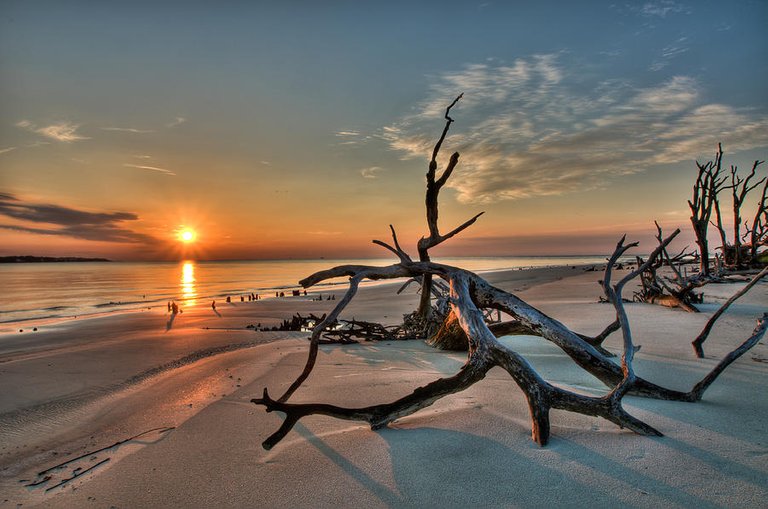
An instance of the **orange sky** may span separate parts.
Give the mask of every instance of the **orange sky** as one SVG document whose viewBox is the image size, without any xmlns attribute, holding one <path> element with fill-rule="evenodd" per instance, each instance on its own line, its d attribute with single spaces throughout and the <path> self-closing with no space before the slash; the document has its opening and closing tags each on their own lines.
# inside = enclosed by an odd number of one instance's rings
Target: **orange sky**
<svg viewBox="0 0 768 509">
<path fill-rule="evenodd" d="M 4 3 L 0 31 L 0 255 L 102 256 L 115 259 L 243 259 L 389 256 L 370 240 L 388 238 L 391 223 L 410 252 L 425 231 L 424 178 L 431 149 L 442 131 L 444 107 L 463 91 L 441 158 L 458 149 L 461 162 L 441 195 L 441 227 L 445 232 L 483 210 L 478 222 L 437 252 L 452 256 L 583 254 L 609 253 L 622 233 L 645 243 L 641 250 L 651 250 L 655 219 L 667 229 L 684 228 L 681 243 L 691 243 L 687 203 L 696 170 L 694 160 L 709 160 L 722 141 L 726 163 L 747 167 L 768 153 L 767 44 L 758 20 L 765 19 L 767 5 L 742 3 L 736 9 L 655 1 L 636 6 L 532 5 L 523 12 L 505 4 L 455 5 L 448 13 L 441 4 L 319 5 L 236 3 L 224 8 L 193 4 L 182 10 L 167 4 L 131 2 L 119 7 L 83 2 L 10 2 Z M 183 226 L 197 231 L 197 241 L 185 246 L 176 236 Z M 454 37 L 446 37 L 445 24 L 455 25 Z"/>
</svg>

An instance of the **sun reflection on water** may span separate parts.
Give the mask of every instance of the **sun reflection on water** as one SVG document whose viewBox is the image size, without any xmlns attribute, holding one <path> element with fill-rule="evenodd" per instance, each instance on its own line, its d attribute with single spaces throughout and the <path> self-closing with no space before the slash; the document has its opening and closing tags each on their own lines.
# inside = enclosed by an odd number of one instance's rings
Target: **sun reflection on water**
<svg viewBox="0 0 768 509">
<path fill-rule="evenodd" d="M 182 264 L 182 273 L 180 286 L 181 288 L 182 297 L 185 303 L 189 305 L 193 305 L 196 303 L 197 291 L 195 284 L 196 280 L 194 275 L 195 267 L 194 262 L 187 261 Z"/>
</svg>

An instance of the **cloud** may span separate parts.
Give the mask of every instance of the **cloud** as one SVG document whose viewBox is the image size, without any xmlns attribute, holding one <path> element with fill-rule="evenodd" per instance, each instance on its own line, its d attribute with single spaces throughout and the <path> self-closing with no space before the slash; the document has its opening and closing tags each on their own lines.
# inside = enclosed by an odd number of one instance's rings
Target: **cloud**
<svg viewBox="0 0 768 509">
<path fill-rule="evenodd" d="M 341 140 L 337 142 L 334 145 L 345 146 L 353 146 L 362 144 L 373 139 L 373 136 L 361 132 L 356 130 L 349 129 L 335 132 L 334 135 Z"/>
<path fill-rule="evenodd" d="M 405 159 L 427 160 L 444 124 L 445 107 L 461 92 L 466 93 L 450 114 L 455 120 L 441 155 L 445 160 L 454 149 L 462 154 L 459 166 L 447 185 L 454 189 L 461 202 L 490 202 L 536 196 L 557 195 L 600 188 L 617 177 L 642 171 L 657 164 L 692 160 L 713 150 L 719 140 L 731 151 L 768 146 L 768 117 L 722 104 L 706 104 L 698 81 L 690 77 L 678 76 L 650 87 L 639 88 L 618 80 L 603 81 L 586 92 L 578 70 L 571 71 L 559 62 L 559 55 L 538 55 L 506 65 L 475 64 L 438 77 L 430 89 L 430 99 L 419 105 L 415 113 L 381 130 L 381 137 Z"/>
<path fill-rule="evenodd" d="M 0 228 L 36 234 L 63 236 L 86 240 L 126 243 L 156 243 L 157 239 L 148 235 L 132 231 L 121 224 L 127 221 L 134 221 L 139 219 L 136 214 L 128 212 L 96 212 L 84 211 L 53 204 L 35 203 L 26 203 L 9 193 L 0 193 L 0 216 L 5 216 L 12 219 L 33 224 L 31 225 L 7 224 L 0 224 Z M 43 228 L 42 224 L 48 225 Z"/>
<path fill-rule="evenodd" d="M 328 231 L 321 230 L 317 231 L 309 231 L 304 233 L 308 235 L 323 236 L 337 236 L 342 234 L 344 232 L 338 231 Z"/>
<path fill-rule="evenodd" d="M 62 122 L 43 127 L 39 127 L 33 123 L 27 120 L 22 120 L 15 125 L 18 127 L 39 134 L 54 140 L 62 142 L 70 142 L 91 139 L 77 133 L 77 129 L 81 126 L 68 122 Z"/>
<path fill-rule="evenodd" d="M 10 152 L 16 149 L 18 147 L 7 147 L 9 148 L 0 149 L 0 154 L 2 154 Z"/>
<path fill-rule="evenodd" d="M 665 18 L 669 14 L 676 14 L 684 11 L 684 6 L 680 3 L 669 0 L 663 0 L 656 2 L 649 2 L 644 4 L 640 9 L 641 14 L 648 17 L 656 17 Z"/>
<path fill-rule="evenodd" d="M 127 132 L 129 133 L 140 134 L 153 133 L 153 130 L 146 130 L 133 128 L 113 127 L 103 127 L 100 129 L 107 131 Z"/>
<path fill-rule="evenodd" d="M 668 66 L 671 60 L 689 51 L 690 47 L 687 45 L 688 39 L 687 37 L 680 37 L 673 43 L 664 47 L 661 52 L 661 60 L 656 60 L 650 65 L 649 69 L 652 71 L 658 71 Z"/>
<path fill-rule="evenodd" d="M 144 165 L 139 165 L 128 163 L 124 163 L 123 166 L 126 167 L 146 170 L 158 172 L 171 176 L 175 176 L 177 174 L 167 169 L 156 167 Z"/>
<path fill-rule="evenodd" d="M 172 128 L 182 124 L 186 122 L 188 120 L 184 117 L 176 117 L 174 120 L 167 124 L 166 125 L 167 128 Z"/>
<path fill-rule="evenodd" d="M 374 179 L 378 178 L 378 173 L 386 170 L 385 169 L 377 166 L 372 167 L 364 168 L 360 170 L 360 174 L 361 174 L 363 178 Z"/>
</svg>

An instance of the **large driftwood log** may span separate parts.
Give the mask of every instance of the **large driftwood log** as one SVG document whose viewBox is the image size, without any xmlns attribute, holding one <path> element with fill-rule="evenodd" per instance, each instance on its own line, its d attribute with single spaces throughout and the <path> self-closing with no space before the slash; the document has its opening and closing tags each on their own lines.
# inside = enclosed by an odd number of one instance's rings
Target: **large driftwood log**
<svg viewBox="0 0 768 509">
<path fill-rule="evenodd" d="M 454 153 L 441 176 L 437 177 L 437 156 L 452 122 L 449 111 L 461 99 L 460 94 L 447 109 L 445 115 L 446 123 L 441 136 L 434 148 L 427 175 L 426 205 L 429 234 L 418 241 L 419 262 L 414 262 L 400 246 L 394 228 L 390 226 L 394 245 L 375 240 L 399 258 L 399 263 L 385 267 L 358 265 L 339 266 L 313 274 L 299 283 L 306 288 L 331 278 L 350 277 L 349 289 L 333 310 L 313 329 L 307 361 L 301 373 L 281 397 L 274 400 L 265 387 L 262 397 L 253 399 L 253 403 L 264 406 L 268 412 L 281 411 L 286 417 L 280 428 L 263 442 L 263 448 L 270 449 L 283 439 L 303 416 L 317 414 L 367 422 L 374 430 L 428 406 L 444 396 L 464 390 L 482 379 L 492 367 L 498 366 L 507 371 L 526 396 L 531 417 L 532 439 L 541 445 L 548 443 L 550 432 L 550 409 L 558 409 L 605 418 L 621 427 L 646 435 L 662 435 L 659 431 L 629 414 L 622 408 L 622 398 L 628 394 L 661 399 L 691 402 L 700 400 L 705 391 L 724 369 L 756 344 L 768 329 L 768 312 L 759 322 L 752 336 L 732 352 L 688 392 L 673 390 L 655 384 L 635 374 L 633 364 L 635 348 L 622 294 L 626 284 L 655 266 L 660 256 L 668 257 L 666 247 L 679 231 L 664 239 L 659 228 L 659 244 L 646 260 L 616 284 L 612 284 L 612 269 L 619 257 L 636 244 L 625 245 L 622 237 L 609 261 L 602 284 L 606 298 L 616 309 L 616 321 L 594 338 L 577 334 L 516 296 L 495 287 L 472 272 L 430 261 L 428 250 L 473 225 L 480 213 L 445 235 L 438 230 L 438 195 L 458 163 L 459 153 Z M 392 402 L 359 408 L 351 408 L 319 403 L 292 404 L 287 401 L 310 375 L 316 362 L 321 338 L 353 298 L 361 281 L 403 278 L 420 280 L 422 284 L 421 302 L 415 316 L 425 324 L 430 313 L 433 276 L 448 283 L 450 311 L 456 321 L 451 334 L 459 337 L 457 325 L 466 340 L 468 354 L 467 361 L 456 375 L 436 380 Z M 554 386 L 541 377 L 523 357 L 497 340 L 496 336 L 513 325 L 555 344 L 579 366 L 603 382 L 609 390 L 603 397 L 592 397 Z M 724 182 L 719 175 L 722 156 L 721 148 L 714 162 L 699 166 L 699 177 L 694 188 L 693 200 L 689 202 L 702 260 L 702 273 L 707 274 L 708 268 L 706 229 L 716 202 L 714 198 Z M 620 366 L 613 362 L 601 345 L 606 336 L 618 330 L 622 331 L 624 349 Z M 489 309 L 504 312 L 512 318 L 511 322 L 489 326 L 484 313 Z"/>
<path fill-rule="evenodd" d="M 463 390 L 482 379 L 491 367 L 499 366 L 506 370 L 527 396 L 531 418 L 533 439 L 542 446 L 548 442 L 550 430 L 549 411 L 554 408 L 601 417 L 641 434 L 660 435 L 659 431 L 630 415 L 622 408 L 621 401 L 626 394 L 689 402 L 700 400 L 705 390 L 728 365 L 757 343 L 765 332 L 767 318 L 763 318 L 751 338 L 733 352 L 689 392 L 681 392 L 661 387 L 636 375 L 631 367 L 635 349 L 621 294 L 624 286 L 645 268 L 639 267 L 615 285 L 611 284 L 611 262 L 607 269 L 603 284 L 607 298 L 615 306 L 624 339 L 624 353 L 620 367 L 586 341 L 563 325 L 511 294 L 494 287 L 475 274 L 455 267 L 428 262 L 412 262 L 401 259 L 401 263 L 385 267 L 353 265 L 341 266 L 319 272 L 301 281 L 301 286 L 308 287 L 328 279 L 343 276 L 350 276 L 350 290 L 328 317 L 337 315 L 351 299 L 362 279 L 378 280 L 421 276 L 428 273 L 441 278 L 449 283 L 451 291 L 451 306 L 468 338 L 469 352 L 467 361 L 456 375 L 434 381 L 391 403 L 355 408 L 313 403 L 299 404 L 286 403 L 289 397 L 309 375 L 316 360 L 318 340 L 326 325 L 320 323 L 313 332 L 308 360 L 304 370 L 287 392 L 277 400 L 272 399 L 266 388 L 262 397 L 251 401 L 256 404 L 265 406 L 267 411 L 279 411 L 287 415 L 280 429 L 263 442 L 263 446 L 269 449 L 279 442 L 303 416 L 321 414 L 343 419 L 365 421 L 375 430 L 427 406 L 445 396 Z M 579 365 L 605 383 L 611 390 L 603 397 L 590 397 L 554 386 L 542 378 L 522 356 L 499 343 L 485 322 L 481 307 L 501 309 L 514 317 L 542 337 L 555 343 Z M 673 236 L 669 236 L 651 255 L 647 263 L 651 263 Z M 617 258 L 634 244 L 625 246 L 622 239 L 613 256 Z"/>
</svg>

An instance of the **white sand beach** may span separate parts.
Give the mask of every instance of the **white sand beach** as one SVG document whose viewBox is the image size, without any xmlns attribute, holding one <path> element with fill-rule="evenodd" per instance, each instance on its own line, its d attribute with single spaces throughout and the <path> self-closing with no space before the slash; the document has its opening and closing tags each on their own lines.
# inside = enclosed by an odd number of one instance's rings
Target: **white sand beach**
<svg viewBox="0 0 768 509">
<path fill-rule="evenodd" d="M 250 403 L 267 387 L 277 395 L 302 371 L 308 347 L 306 332 L 255 332 L 244 327 L 250 324 L 274 325 L 295 313 L 321 313 L 330 310 L 336 301 L 312 301 L 310 296 L 217 305 L 220 317 L 207 305 L 183 310 L 170 325 L 168 313 L 149 311 L 42 325 L 38 331 L 2 335 L 0 347 L 0 507 L 314 507 L 764 507 L 768 496 L 768 440 L 764 434 L 768 411 L 768 349 L 765 339 L 728 369 L 696 404 L 625 397 L 627 410 L 664 433 L 663 438 L 639 436 L 602 419 L 553 410 L 551 443 L 543 448 L 531 441 L 528 409 L 523 395 L 507 373 L 495 367 L 484 381 L 376 432 L 363 424 L 318 416 L 305 417 L 276 448 L 265 452 L 260 443 L 279 427 L 283 417 Z M 688 391 L 721 357 L 748 337 L 758 316 L 768 307 L 768 283 L 762 282 L 729 309 L 705 345 L 706 359 L 696 360 L 690 344 L 716 308 L 743 285 L 708 285 L 703 313 L 695 314 L 649 305 L 627 304 L 636 344 L 642 346 L 635 359 L 637 374 L 662 385 Z M 323 346 L 313 374 L 290 401 L 359 406 L 391 401 L 436 378 L 455 374 L 466 355 L 437 351 L 416 340 Z M 613 308 L 598 302 L 600 273 L 568 267 L 492 273 L 486 279 L 512 292 L 578 332 L 594 335 L 613 320 Z M 532 335 L 503 338 L 553 383 L 589 394 L 606 393 L 605 386 L 581 370 L 554 345 Z M 395 296 L 395 284 L 364 287 L 342 317 L 395 324 L 416 305 L 417 294 Z M 607 349 L 620 354 L 620 335 L 614 334 L 606 342 Z M 83 454 L 81 459 L 42 475 L 38 473 Z M 100 452 L 92 452 L 148 431 L 145 435 Z M 57 483 L 76 474 L 78 478 L 54 488 Z"/>
</svg>

